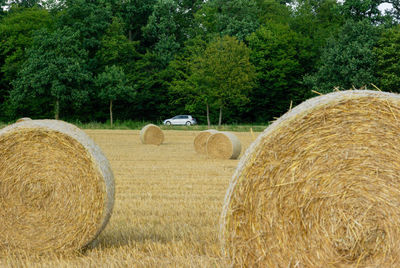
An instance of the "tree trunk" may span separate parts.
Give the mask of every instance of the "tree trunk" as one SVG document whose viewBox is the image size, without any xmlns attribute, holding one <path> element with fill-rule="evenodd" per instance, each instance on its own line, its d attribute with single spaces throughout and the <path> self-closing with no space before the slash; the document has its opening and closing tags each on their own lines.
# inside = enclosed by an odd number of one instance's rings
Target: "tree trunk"
<svg viewBox="0 0 400 268">
<path fill-rule="evenodd" d="M 221 125 L 222 119 L 222 106 L 220 106 L 220 110 L 219 117 L 218 127 L 222 126 Z"/>
<path fill-rule="evenodd" d="M 110 122 L 112 128 L 113 126 L 113 119 L 112 106 L 113 102 L 112 104 L 112 100 L 110 100 L 110 104 L 109 108 L 110 114 Z"/>
<path fill-rule="evenodd" d="M 206 103 L 206 107 L 207 119 L 208 129 L 212 128 L 211 127 L 209 115 L 209 106 L 207 101 Z"/>
<path fill-rule="evenodd" d="M 129 41 L 132 41 L 132 30 L 129 30 L 128 33 L 128 37 Z"/>
<path fill-rule="evenodd" d="M 58 120 L 59 120 L 59 108 L 60 110 L 59 104 L 59 100 L 57 99 L 55 103 L 55 107 L 54 109 L 55 115 L 55 119 Z"/>
</svg>

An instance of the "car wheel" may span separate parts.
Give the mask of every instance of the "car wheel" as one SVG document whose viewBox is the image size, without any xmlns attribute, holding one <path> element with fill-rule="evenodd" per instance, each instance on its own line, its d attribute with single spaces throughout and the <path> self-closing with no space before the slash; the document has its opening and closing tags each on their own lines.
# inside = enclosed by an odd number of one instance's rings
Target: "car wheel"
<svg viewBox="0 0 400 268">
<path fill-rule="evenodd" d="M 187 123 L 186 121 L 186 126 L 190 126 L 191 124 L 192 123 L 188 121 Z"/>
<path fill-rule="evenodd" d="M 171 125 L 171 123 L 172 122 L 168 121 L 167 120 L 166 125 L 170 126 L 168 125 Z"/>
</svg>

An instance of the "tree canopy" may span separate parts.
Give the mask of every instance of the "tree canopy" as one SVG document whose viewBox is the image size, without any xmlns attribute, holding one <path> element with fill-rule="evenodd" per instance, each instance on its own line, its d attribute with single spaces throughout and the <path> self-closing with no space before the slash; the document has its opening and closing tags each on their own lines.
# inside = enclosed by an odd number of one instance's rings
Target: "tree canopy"
<svg viewBox="0 0 400 268">
<path fill-rule="evenodd" d="M 247 39 L 251 50 L 251 62 L 256 66 L 257 74 L 257 84 L 251 96 L 252 103 L 251 116 L 255 119 L 259 117 L 268 116 L 271 121 L 274 116 L 278 116 L 287 110 L 292 102 L 298 103 L 305 99 L 306 95 L 306 90 L 301 83 L 305 62 L 310 58 L 302 54 L 306 51 L 304 42 L 306 40 L 299 34 L 290 29 L 289 25 L 280 23 L 268 22 L 262 26 Z"/>
<path fill-rule="evenodd" d="M 44 29 L 35 34 L 32 46 L 28 52 L 28 58 L 20 70 L 16 79 L 12 83 L 14 87 L 10 93 L 10 105 L 19 117 L 21 112 L 29 112 L 27 104 L 29 104 L 35 100 L 43 104 L 47 100 L 45 104 L 47 108 L 46 114 L 48 114 L 51 106 L 54 112 L 54 118 L 58 120 L 60 112 L 60 108 L 71 101 L 77 108 L 88 100 L 88 93 L 87 85 L 91 80 L 91 74 L 85 67 L 85 61 L 88 57 L 87 51 L 81 48 L 78 40 L 79 32 L 75 32 L 70 28 L 66 27 L 62 29 L 49 32 Z"/>
<path fill-rule="evenodd" d="M 8 1 L 0 0 L 3 9 L 0 13 L 0 121 L 11 121 L 20 116 L 36 118 L 57 117 L 67 120 L 113 122 L 115 117 L 119 120 L 143 120 L 157 122 L 174 115 L 190 113 L 201 123 L 266 123 L 284 113 L 291 105 L 295 105 L 312 96 L 312 90 L 325 93 L 337 89 L 347 89 L 375 85 L 383 90 L 399 92 L 399 44 L 400 0 L 394 0 L 206 0 L 97 0 L 16 0 Z"/>
<path fill-rule="evenodd" d="M 378 30 L 366 20 L 360 21 L 351 21 L 346 23 L 336 37 L 331 37 L 323 51 L 319 67 L 316 73 L 305 79 L 311 85 L 314 90 L 321 92 L 331 92 L 334 88 L 341 89 L 359 88 L 376 82 L 375 71 L 376 58 L 373 52 L 375 46 L 378 39 Z"/>
</svg>

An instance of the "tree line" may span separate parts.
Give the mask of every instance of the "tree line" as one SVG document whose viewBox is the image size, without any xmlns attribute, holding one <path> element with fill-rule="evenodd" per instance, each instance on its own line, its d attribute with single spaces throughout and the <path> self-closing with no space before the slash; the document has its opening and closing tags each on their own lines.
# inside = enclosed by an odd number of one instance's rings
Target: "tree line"
<svg viewBox="0 0 400 268">
<path fill-rule="evenodd" d="M 36 118 L 59 118 L 65 120 L 93 121 L 134 120 L 158 121 L 177 114 L 191 113 L 201 123 L 265 123 L 286 112 L 289 108 L 313 96 L 312 91 L 326 93 L 335 90 L 376 86 L 385 91 L 400 92 L 400 0 L 362 0 L 182 0 L 63 0 L 59 1 L 19 0 L 0 0 L 3 9 L 0 13 L 0 121 L 9 121 L 25 116 Z"/>
</svg>

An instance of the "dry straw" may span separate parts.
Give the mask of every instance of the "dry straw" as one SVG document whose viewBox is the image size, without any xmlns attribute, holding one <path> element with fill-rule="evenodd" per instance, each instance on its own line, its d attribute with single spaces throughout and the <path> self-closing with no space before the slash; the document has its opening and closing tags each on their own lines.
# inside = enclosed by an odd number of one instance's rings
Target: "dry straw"
<svg viewBox="0 0 400 268">
<path fill-rule="evenodd" d="M 213 134 L 217 133 L 218 131 L 213 129 L 209 129 L 209 130 L 202 131 L 195 137 L 194 142 L 194 148 L 197 153 L 202 154 L 206 154 L 207 152 L 206 147 L 208 138 Z"/>
<path fill-rule="evenodd" d="M 308 100 L 290 111 L 268 127 L 249 148 L 240 162 L 230 184 L 225 200 L 221 221 L 221 236 L 224 252 L 234 265 L 252 267 L 391 267 L 400 265 L 400 257 L 400 95 L 373 91 L 355 91 L 333 93 Z"/>
<path fill-rule="evenodd" d="M 22 117 L 24 118 L 20 118 L 15 122 L 17 123 L 25 121 L 33 120 L 31 118 L 27 117 Z"/>
<path fill-rule="evenodd" d="M 140 139 L 143 144 L 150 144 L 159 145 L 163 143 L 164 139 L 164 135 L 162 130 L 157 126 L 153 124 L 149 124 L 142 128 L 142 130 L 140 132 Z"/>
<path fill-rule="evenodd" d="M 105 227 L 111 215 L 114 202 L 114 184 L 113 175 L 108 161 L 99 148 L 84 132 L 72 125 L 61 121 L 51 120 L 28 120 L 8 126 L 0 130 L 0 252 L 31 252 L 35 253 L 70 252 L 78 250 L 90 244 Z"/>
<path fill-rule="evenodd" d="M 210 135 L 207 141 L 206 148 L 208 156 L 213 158 L 228 159 L 236 159 L 240 155 L 241 149 L 241 144 L 238 138 L 233 134 L 229 132 L 217 132 L 217 133 Z"/>
</svg>

